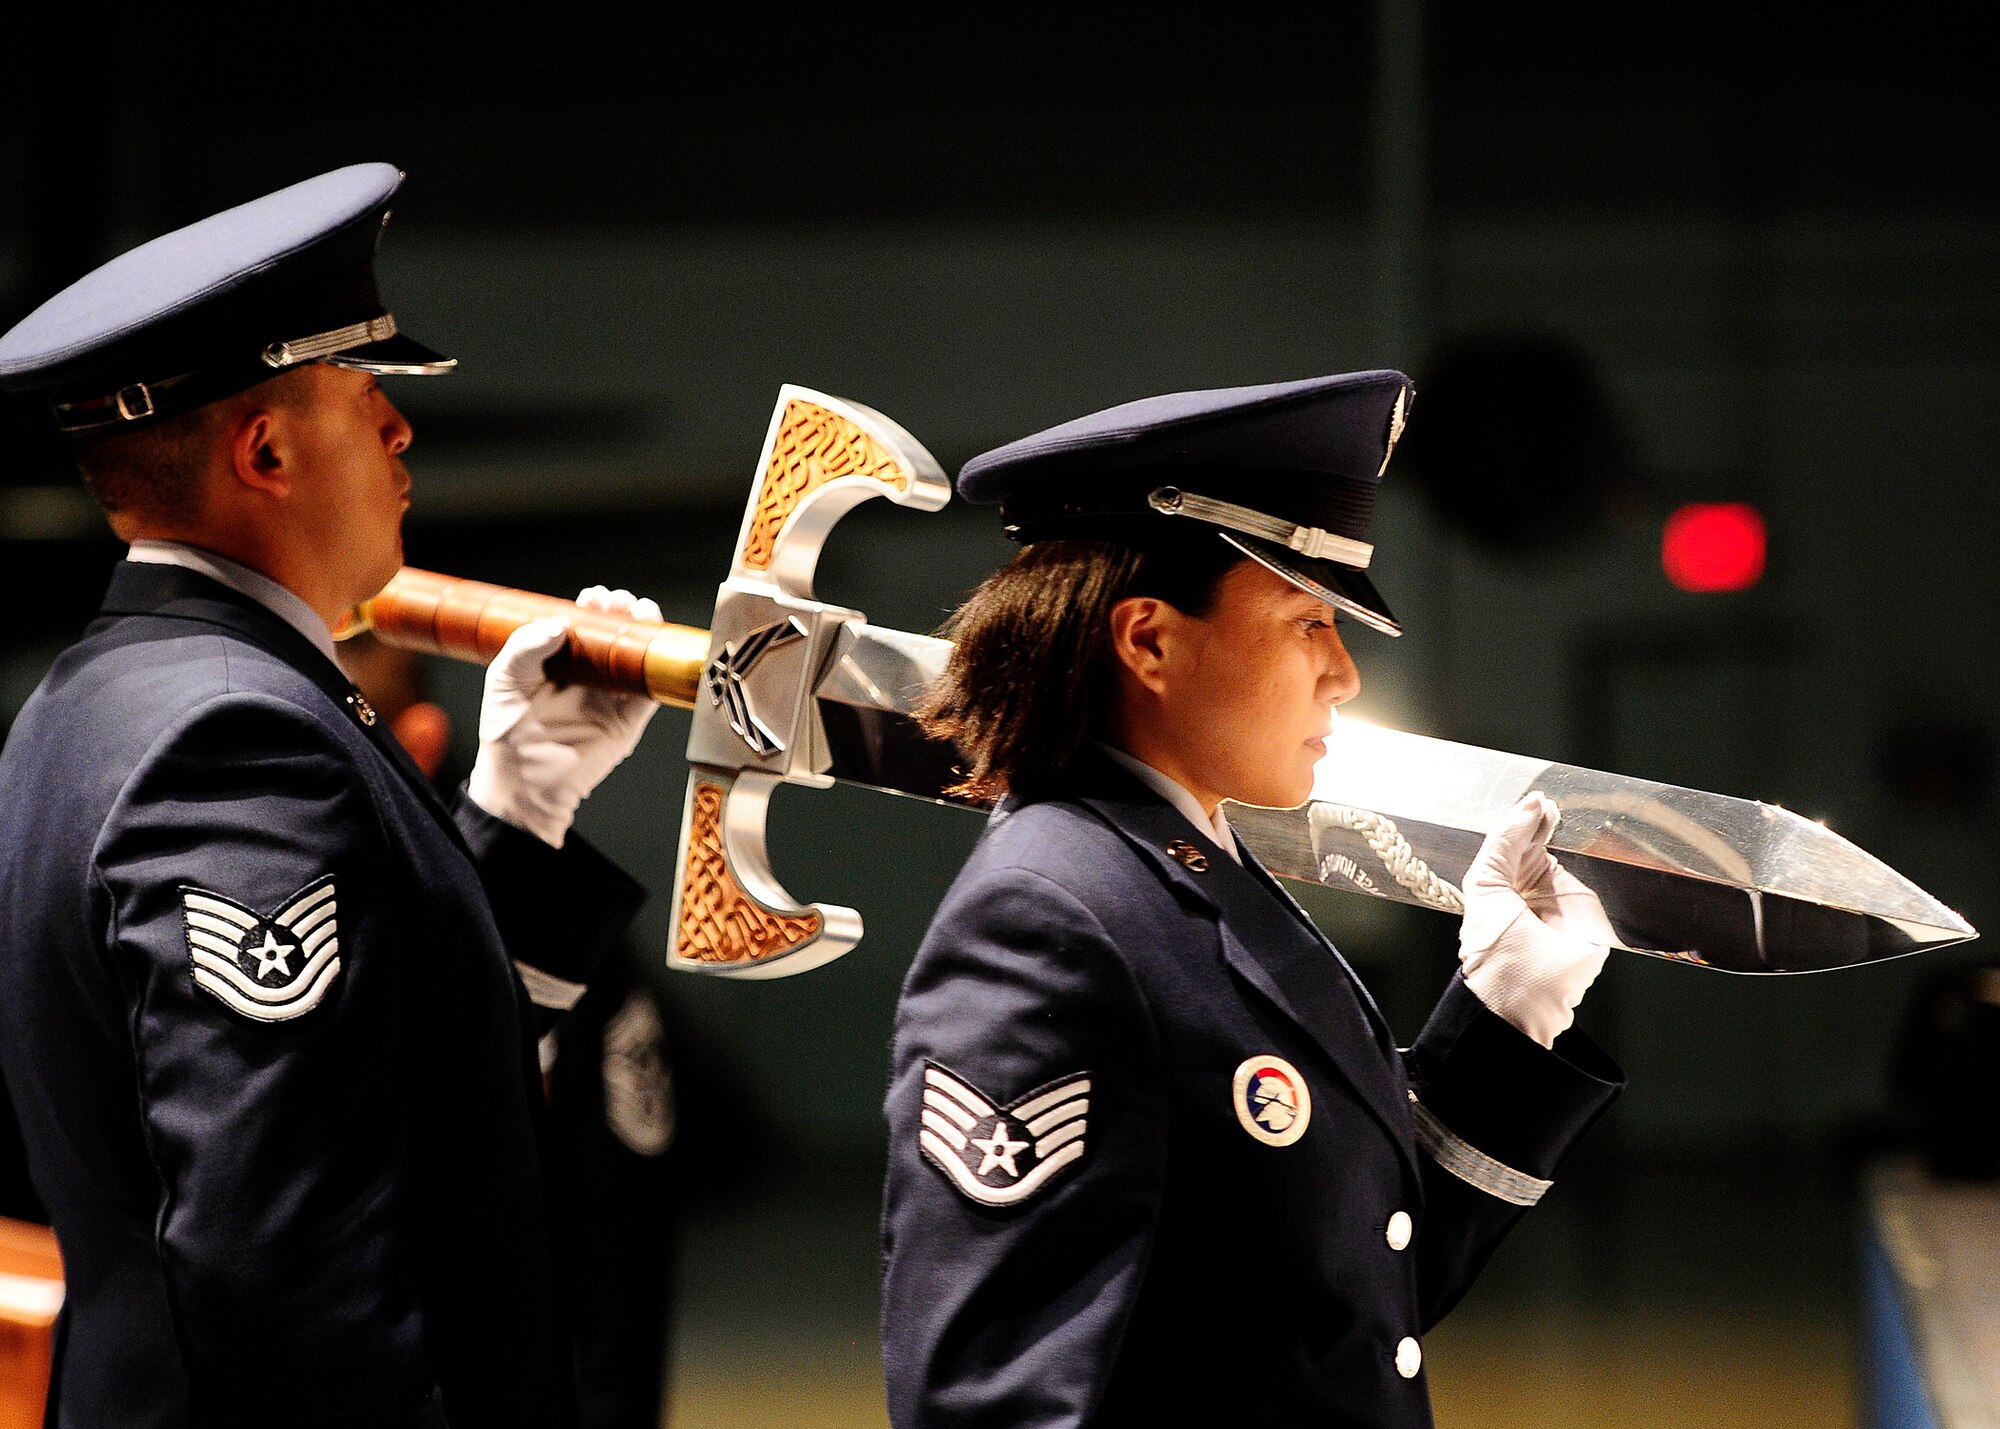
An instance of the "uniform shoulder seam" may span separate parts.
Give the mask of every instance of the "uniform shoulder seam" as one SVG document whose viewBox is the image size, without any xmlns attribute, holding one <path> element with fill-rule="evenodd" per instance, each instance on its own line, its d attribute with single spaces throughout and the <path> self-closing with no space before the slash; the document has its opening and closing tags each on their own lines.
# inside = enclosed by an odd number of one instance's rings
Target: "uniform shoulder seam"
<svg viewBox="0 0 2000 1429">
<path fill-rule="evenodd" d="M 1005 871 L 1053 891 L 1065 905 L 1072 908 L 1085 919 L 1100 942 L 1112 955 L 1110 961 L 1116 965 L 1136 1004 L 1143 1010 L 1154 1052 L 1158 1054 L 1162 1050 L 1158 1030 L 1158 1015 L 1143 985 L 1136 975 L 1122 947 L 1087 903 L 1065 884 L 1040 870 L 1016 866 Z"/>
<path fill-rule="evenodd" d="M 226 688 L 201 698 L 158 734 L 132 766 L 109 805 L 113 810 L 125 804 L 133 787 L 154 768 L 162 751 L 200 724 L 213 717 L 219 705 L 263 707 L 289 717 L 290 722 L 313 735 L 313 746 L 320 752 L 332 754 L 344 765 L 352 767 L 351 757 L 302 706 L 263 690 L 242 690 Z M 108 818 L 91 845 L 90 856 L 93 870 L 100 865 L 105 837 L 116 821 Z M 374 802 L 371 791 L 368 798 L 372 809 Z"/>
</svg>

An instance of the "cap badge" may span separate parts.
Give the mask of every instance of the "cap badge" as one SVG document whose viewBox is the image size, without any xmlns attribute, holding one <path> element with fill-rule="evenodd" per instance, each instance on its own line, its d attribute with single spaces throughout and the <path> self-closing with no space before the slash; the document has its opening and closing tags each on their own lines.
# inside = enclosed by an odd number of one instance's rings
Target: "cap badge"
<svg viewBox="0 0 2000 1429">
<path fill-rule="evenodd" d="M 1377 474 L 1378 481 L 1384 475 L 1394 449 L 1404 430 L 1407 416 L 1409 389 L 1405 386 L 1398 393 L 1390 420 L 1390 426 L 1382 462 Z"/>
<path fill-rule="evenodd" d="M 1269 1146 L 1289 1146 L 1303 1137 L 1311 1117 L 1311 1095 L 1304 1078 L 1290 1062 L 1274 1055 L 1262 1054 L 1244 1060 L 1235 1071 L 1232 1083 L 1232 1098 L 1238 1122 L 1252 1138 Z"/>
<path fill-rule="evenodd" d="M 1197 874 L 1206 872 L 1209 867 L 1209 861 L 1206 855 L 1191 843 L 1181 840 L 1175 840 L 1167 845 L 1166 852 L 1190 871 Z"/>
</svg>

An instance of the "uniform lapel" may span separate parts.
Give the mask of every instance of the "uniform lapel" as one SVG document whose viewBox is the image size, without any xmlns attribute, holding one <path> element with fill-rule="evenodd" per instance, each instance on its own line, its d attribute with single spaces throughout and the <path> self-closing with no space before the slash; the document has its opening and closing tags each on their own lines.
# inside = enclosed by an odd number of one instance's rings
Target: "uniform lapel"
<svg viewBox="0 0 2000 1429">
<path fill-rule="evenodd" d="M 1387 1133 L 1415 1175 L 1416 1167 L 1402 1069 L 1372 1000 L 1340 956 L 1252 857 L 1240 867 L 1182 814 L 1109 761 L 1098 761 L 1087 770 L 1089 791 L 1078 799 L 1125 837 L 1184 898 L 1219 913 L 1222 952 L 1231 969 L 1317 1045 Z M 1175 843 L 1191 847 L 1207 859 L 1200 873 L 1167 851 Z"/>
<path fill-rule="evenodd" d="M 1189 819 L 1121 769 L 1104 760 L 1093 760 L 1089 772 L 1093 777 L 1077 801 L 1094 812 L 1137 849 L 1184 901 L 1218 914 L 1222 909 L 1210 885 L 1216 865 L 1235 866 L 1210 836 L 1195 827 Z M 1198 863 L 1185 853 L 1178 857 L 1168 850 L 1178 848 L 1200 855 Z"/>
<path fill-rule="evenodd" d="M 1311 939 L 1321 946 L 1336 962 L 1348 978 L 1369 1021 L 1371 1031 L 1386 1053 L 1394 1053 L 1394 1040 L 1386 1020 L 1366 986 L 1318 926 L 1283 886 L 1238 838 L 1237 843 L 1243 866 L 1282 907 L 1286 908 Z"/>
<path fill-rule="evenodd" d="M 1416 1171 L 1401 1060 L 1380 1035 L 1371 999 L 1335 949 L 1295 915 L 1295 907 L 1279 890 L 1265 886 L 1268 876 L 1248 858 L 1243 868 L 1229 862 L 1216 871 L 1215 889 L 1224 915 L 1221 931 L 1223 955 L 1231 968 L 1318 1044 Z"/>
<path fill-rule="evenodd" d="M 463 835 L 436 789 L 383 721 L 363 719 L 358 689 L 314 644 L 275 614 L 242 594 L 195 571 L 168 565 L 121 561 L 115 568 L 99 615 L 106 617 L 141 615 L 193 621 L 220 627 L 266 651 L 312 681 L 373 743 L 454 841 L 464 848 Z"/>
</svg>

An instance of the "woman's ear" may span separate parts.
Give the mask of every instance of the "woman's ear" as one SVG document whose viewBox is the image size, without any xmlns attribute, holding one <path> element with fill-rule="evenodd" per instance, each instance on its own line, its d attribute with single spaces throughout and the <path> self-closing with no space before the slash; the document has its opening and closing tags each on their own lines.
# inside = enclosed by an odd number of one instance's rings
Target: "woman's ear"
<svg viewBox="0 0 2000 1429">
<path fill-rule="evenodd" d="M 1152 597 L 1129 597 L 1115 603 L 1110 614 L 1111 648 L 1123 674 L 1157 695 L 1164 687 L 1168 639 L 1167 624 L 1179 613 L 1165 601 Z"/>
</svg>

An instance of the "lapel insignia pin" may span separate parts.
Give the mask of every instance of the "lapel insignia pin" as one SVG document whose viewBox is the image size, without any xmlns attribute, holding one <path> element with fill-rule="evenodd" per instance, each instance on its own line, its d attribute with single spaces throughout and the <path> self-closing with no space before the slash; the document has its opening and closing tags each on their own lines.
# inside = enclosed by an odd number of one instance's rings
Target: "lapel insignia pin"
<svg viewBox="0 0 2000 1429">
<path fill-rule="evenodd" d="M 371 727 L 377 723 L 378 715 L 371 703 L 358 691 L 347 696 L 347 702 L 355 716 L 363 726 Z"/>
<path fill-rule="evenodd" d="M 1306 1081 L 1291 1062 L 1267 1053 L 1244 1060 L 1233 1074 L 1232 1098 L 1239 1123 L 1255 1140 L 1271 1146 L 1289 1146 L 1303 1137 L 1311 1117 L 1311 1097 Z"/>
<path fill-rule="evenodd" d="M 1166 852 L 1190 871 L 1197 874 L 1206 872 L 1209 867 L 1209 859 L 1196 846 L 1185 841 L 1175 840 L 1167 846 Z"/>
<path fill-rule="evenodd" d="M 194 984 L 236 1012 L 258 1021 L 275 1022 L 296 1018 L 317 1005 L 340 972 L 334 881 L 329 875 L 311 883 L 294 895 L 277 914 L 265 916 L 221 895 L 185 885 L 182 890 L 192 976 Z"/>
<path fill-rule="evenodd" d="M 926 1062 L 918 1141 L 922 1152 L 962 1194 L 981 1204 L 996 1207 L 1020 1203 L 1045 1187 L 1058 1173 L 1084 1156 L 1090 1085 L 1088 1073 L 1078 1073 L 1045 1085 L 999 1107 L 967 1082 L 933 1063 Z"/>
</svg>

